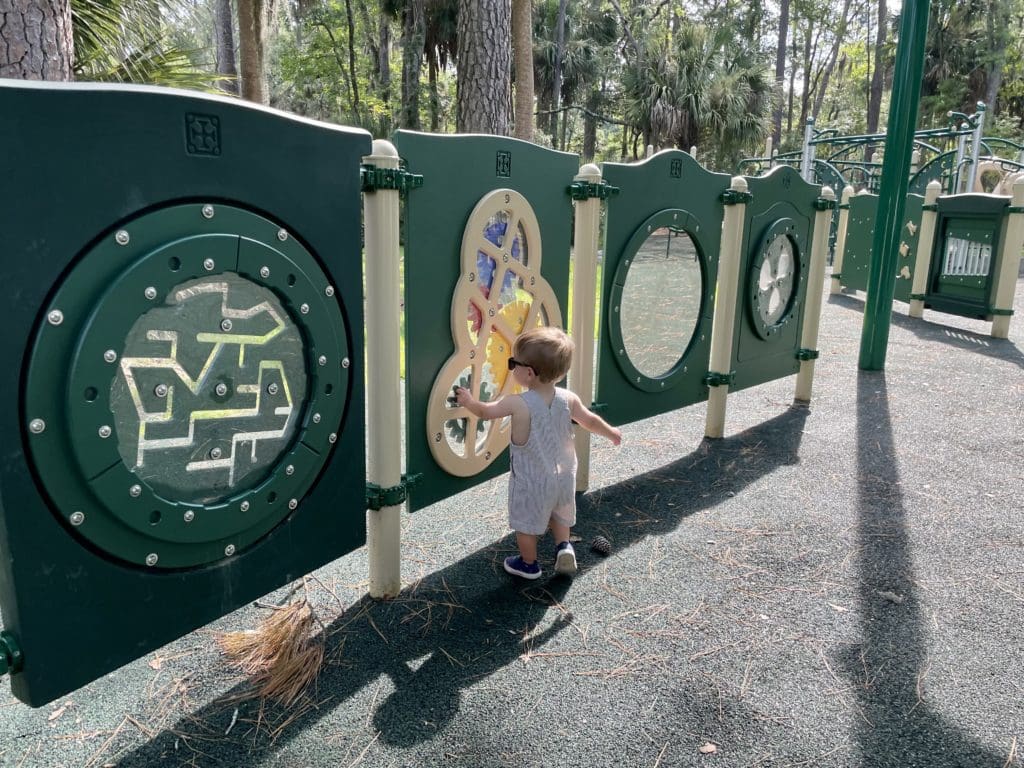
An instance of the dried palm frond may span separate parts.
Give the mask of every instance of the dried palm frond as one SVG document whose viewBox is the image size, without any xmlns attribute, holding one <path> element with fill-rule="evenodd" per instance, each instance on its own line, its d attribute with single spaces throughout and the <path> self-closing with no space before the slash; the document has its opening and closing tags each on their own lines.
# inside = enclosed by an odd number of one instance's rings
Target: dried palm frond
<svg viewBox="0 0 1024 768">
<path fill-rule="evenodd" d="M 287 708 L 316 680 L 324 659 L 324 642 L 312 635 L 319 622 L 308 603 L 304 599 L 279 608 L 274 608 L 271 614 L 261 622 L 257 629 L 224 633 L 217 636 L 216 641 L 229 663 L 251 679 L 253 690 L 240 698 L 272 698 Z"/>
</svg>

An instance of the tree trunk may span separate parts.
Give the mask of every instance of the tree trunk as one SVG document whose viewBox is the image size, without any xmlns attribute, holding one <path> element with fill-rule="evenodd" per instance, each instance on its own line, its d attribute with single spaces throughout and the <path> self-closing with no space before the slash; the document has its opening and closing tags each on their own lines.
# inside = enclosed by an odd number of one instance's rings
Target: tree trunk
<svg viewBox="0 0 1024 768">
<path fill-rule="evenodd" d="M 832 73 L 837 63 L 841 47 L 845 41 L 845 36 L 849 20 L 849 16 L 852 0 L 845 0 L 840 24 L 835 33 L 835 37 L 824 72 L 816 92 L 812 113 L 812 117 L 817 120 L 821 110 Z"/>
<path fill-rule="evenodd" d="M 781 141 L 781 131 L 784 95 L 786 54 L 788 43 L 787 39 L 789 23 L 790 0 L 780 0 L 780 15 L 775 67 L 776 97 L 777 101 L 772 116 L 772 126 L 773 147 L 779 148 Z"/>
<path fill-rule="evenodd" d="M 596 153 L 597 135 L 597 119 L 594 115 L 601 107 L 605 82 L 599 87 L 595 87 L 588 98 L 586 103 L 587 111 L 584 115 L 583 156 L 583 162 L 592 162 Z"/>
<path fill-rule="evenodd" d="M 559 120 L 564 119 L 564 115 L 559 112 L 561 105 L 562 67 L 564 52 L 564 39 L 565 21 L 567 0 L 559 0 L 556 30 L 556 42 L 552 89 L 553 111 L 551 117 L 551 126 L 552 146 L 558 148 Z"/>
<path fill-rule="evenodd" d="M 515 74 L 515 137 L 528 141 L 533 141 L 534 123 L 534 91 L 532 17 L 532 0 L 512 0 L 512 28 L 513 58 Z"/>
<path fill-rule="evenodd" d="M 215 8 L 214 27 L 216 59 L 216 74 L 232 78 L 218 82 L 218 87 L 223 91 L 234 94 L 238 94 L 238 72 L 235 59 L 236 55 L 233 28 L 233 18 L 231 0 L 216 0 Z"/>
<path fill-rule="evenodd" d="M 402 53 L 402 75 L 401 104 L 398 121 L 399 127 L 414 130 L 421 130 L 419 110 L 420 81 L 425 38 L 425 7 L 424 0 L 410 0 L 403 14 Z"/>
<path fill-rule="evenodd" d="M 353 110 L 357 121 L 360 121 L 360 100 L 358 86 L 358 76 L 356 70 L 355 56 L 356 58 L 354 37 L 355 35 L 355 26 L 351 3 L 351 0 L 345 0 L 346 18 L 348 26 L 348 55 L 349 73 L 352 87 L 353 99 Z"/>
<path fill-rule="evenodd" d="M 511 60 L 510 38 L 511 34 L 511 15 L 510 0 L 462 0 L 459 7 L 458 33 L 457 128 L 459 132 L 508 135 L 511 127 L 511 102 L 510 98 Z"/>
<path fill-rule="evenodd" d="M 1009 4 L 1004 0 L 991 0 L 987 23 L 988 46 L 989 50 L 988 54 L 989 64 L 984 101 L 991 115 L 996 116 L 1001 110 L 998 101 L 998 95 L 1002 82 L 1011 26 Z"/>
<path fill-rule="evenodd" d="M 241 78 L 241 94 L 243 98 L 261 104 L 269 104 L 264 60 L 265 52 L 266 7 L 264 0 L 238 0 L 240 70 Z"/>
<path fill-rule="evenodd" d="M 876 35 L 874 54 L 874 69 L 871 80 L 867 113 L 867 133 L 872 134 L 878 131 L 885 70 L 885 56 L 884 47 L 886 42 L 888 25 L 887 0 L 878 0 L 878 27 Z"/>
<path fill-rule="evenodd" d="M 2 0 L 0 4 L 0 77 L 16 79 L 60 81 L 71 81 L 73 77 L 73 39 L 70 3 L 65 0 Z"/>
<path fill-rule="evenodd" d="M 440 117 L 441 109 L 440 96 L 438 86 L 438 66 L 436 58 L 432 51 L 428 56 L 428 103 L 430 123 L 430 131 L 436 133 L 440 131 Z"/>
<path fill-rule="evenodd" d="M 378 68 L 382 100 L 386 106 L 390 106 L 391 86 L 391 75 L 389 54 L 391 46 L 391 35 L 390 22 L 385 13 L 381 13 L 381 20 L 379 32 L 379 38 L 378 53 L 379 57 Z"/>
</svg>

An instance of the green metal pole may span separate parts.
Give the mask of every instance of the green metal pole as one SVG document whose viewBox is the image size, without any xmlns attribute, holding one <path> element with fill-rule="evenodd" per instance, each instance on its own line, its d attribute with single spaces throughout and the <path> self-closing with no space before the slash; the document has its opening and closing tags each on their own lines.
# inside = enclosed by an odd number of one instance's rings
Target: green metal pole
<svg viewBox="0 0 1024 768">
<path fill-rule="evenodd" d="M 925 41 L 929 11 L 929 0 L 904 0 L 900 28 L 886 140 L 877 220 L 874 235 L 859 359 L 859 368 L 865 370 L 883 370 L 885 362 L 898 261 L 898 251 L 909 177 L 923 68 Z"/>
</svg>

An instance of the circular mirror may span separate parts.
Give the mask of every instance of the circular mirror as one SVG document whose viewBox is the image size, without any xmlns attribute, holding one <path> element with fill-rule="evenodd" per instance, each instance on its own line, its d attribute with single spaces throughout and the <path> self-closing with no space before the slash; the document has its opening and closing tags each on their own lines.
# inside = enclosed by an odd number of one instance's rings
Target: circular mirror
<svg viewBox="0 0 1024 768">
<path fill-rule="evenodd" d="M 641 375 L 651 378 L 660 378 L 670 373 L 684 355 L 699 324 L 703 291 L 703 274 L 699 252 L 691 236 L 683 230 L 666 226 L 652 229 L 628 263 L 619 310 L 623 347 L 628 359 Z"/>
</svg>

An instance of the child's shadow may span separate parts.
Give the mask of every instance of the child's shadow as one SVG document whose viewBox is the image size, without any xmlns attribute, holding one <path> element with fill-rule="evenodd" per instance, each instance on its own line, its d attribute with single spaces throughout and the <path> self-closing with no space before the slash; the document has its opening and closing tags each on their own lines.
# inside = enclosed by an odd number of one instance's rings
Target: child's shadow
<svg viewBox="0 0 1024 768">
<path fill-rule="evenodd" d="M 252 762 L 254 754 L 272 752 L 337 709 L 366 686 L 389 678 L 395 689 L 374 709 L 373 724 L 384 742 L 407 746 L 429 740 L 458 714 L 463 691 L 511 663 L 523 659 L 572 625 L 573 615 L 563 603 L 573 580 L 557 576 L 528 583 L 505 575 L 501 560 L 515 548 L 508 536 L 405 588 L 395 600 L 379 601 L 364 597 L 323 630 L 328 660 L 317 681 L 316 707 L 308 707 L 300 715 L 250 701 L 240 706 L 239 721 L 288 724 L 278 732 L 237 727 L 224 739 L 243 686 L 238 686 L 124 757 L 119 768 L 152 766 L 174 756 L 178 740 L 199 739 L 203 753 L 235 766 Z M 611 538 L 617 553 L 644 537 L 671 532 L 687 517 L 716 504 L 779 467 L 796 462 L 807 409 L 795 408 L 729 439 L 702 442 L 694 452 L 663 467 L 579 498 L 579 579 L 602 560 L 585 548 L 591 536 L 601 532 Z M 548 551 L 543 567 L 550 573 L 552 553 Z"/>
</svg>

